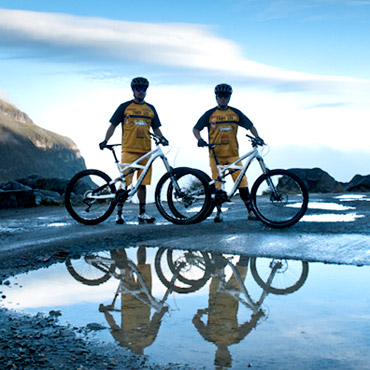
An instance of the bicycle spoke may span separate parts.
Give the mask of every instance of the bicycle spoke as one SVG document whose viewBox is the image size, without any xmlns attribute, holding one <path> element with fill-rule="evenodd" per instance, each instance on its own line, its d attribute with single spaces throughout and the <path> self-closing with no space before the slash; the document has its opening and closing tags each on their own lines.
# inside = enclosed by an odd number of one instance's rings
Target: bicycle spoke
<svg viewBox="0 0 370 370">
<path fill-rule="evenodd" d="M 295 260 L 260 258 L 253 258 L 251 261 L 251 272 L 256 282 L 264 289 L 268 292 L 275 294 L 289 294 L 299 289 L 303 285 L 307 278 L 308 274 L 308 263 L 306 262 Z"/>
<path fill-rule="evenodd" d="M 67 188 L 65 196 L 66 207 L 73 218 L 82 223 L 89 224 L 96 224 L 105 220 L 112 213 L 115 206 L 114 199 L 115 193 L 115 189 L 114 185 L 109 185 L 110 179 L 109 177 L 100 171 L 94 170 L 87 170 L 78 174 L 72 179 Z"/>
<path fill-rule="evenodd" d="M 289 171 L 281 170 L 272 170 L 268 176 L 264 175 L 258 178 L 252 189 L 252 199 L 256 214 L 264 222 L 273 227 L 284 227 L 292 225 L 300 219 L 307 209 L 308 195 L 306 188 L 301 180 Z"/>
<path fill-rule="evenodd" d="M 192 223 L 201 221 L 205 213 L 211 205 L 211 196 L 210 189 L 208 185 L 208 179 L 204 173 L 198 170 L 187 168 L 179 168 L 174 170 L 178 188 L 172 182 L 172 178 L 167 174 L 159 181 L 156 191 L 156 202 L 158 209 L 165 218 L 172 222 L 182 224 Z"/>
</svg>

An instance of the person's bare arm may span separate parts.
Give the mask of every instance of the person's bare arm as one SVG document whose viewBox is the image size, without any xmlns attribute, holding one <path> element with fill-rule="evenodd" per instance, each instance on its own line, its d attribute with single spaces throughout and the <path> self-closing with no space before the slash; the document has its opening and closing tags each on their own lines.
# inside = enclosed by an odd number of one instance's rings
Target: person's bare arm
<svg viewBox="0 0 370 370">
<path fill-rule="evenodd" d="M 112 123 L 108 128 L 106 133 L 104 141 L 100 143 L 99 144 L 100 149 L 103 150 L 109 140 L 113 135 L 115 131 L 116 125 L 115 127 Z"/>
<path fill-rule="evenodd" d="M 196 139 L 199 140 L 201 138 L 200 131 L 197 129 L 193 128 L 193 133 Z"/>
<path fill-rule="evenodd" d="M 107 143 L 109 140 L 113 135 L 115 131 L 116 128 L 117 127 L 112 124 L 111 124 L 108 129 L 106 133 L 105 140 Z"/>
</svg>

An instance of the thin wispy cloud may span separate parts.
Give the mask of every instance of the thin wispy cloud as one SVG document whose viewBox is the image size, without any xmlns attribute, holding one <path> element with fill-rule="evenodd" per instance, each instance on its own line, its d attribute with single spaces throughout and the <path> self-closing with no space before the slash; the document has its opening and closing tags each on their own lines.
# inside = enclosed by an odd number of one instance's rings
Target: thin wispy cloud
<svg viewBox="0 0 370 370">
<path fill-rule="evenodd" d="M 341 108 L 348 107 L 352 105 L 351 103 L 343 102 L 325 103 L 326 102 L 318 104 L 317 104 L 305 107 L 304 109 L 314 109 L 331 108 Z"/>
<path fill-rule="evenodd" d="M 10 49 L 22 56 L 54 58 L 60 60 L 70 59 L 83 61 L 102 60 L 115 62 L 144 63 L 165 67 L 180 68 L 208 74 L 216 72 L 258 85 L 268 86 L 282 91 L 313 90 L 364 89 L 370 91 L 370 81 L 358 79 L 332 76 L 322 76 L 293 71 L 289 71 L 255 62 L 246 58 L 238 44 L 216 35 L 210 27 L 195 24 L 173 23 L 148 23 L 121 21 L 92 17 L 83 17 L 63 14 L 1 9 L 0 14 L 0 46 Z"/>
</svg>

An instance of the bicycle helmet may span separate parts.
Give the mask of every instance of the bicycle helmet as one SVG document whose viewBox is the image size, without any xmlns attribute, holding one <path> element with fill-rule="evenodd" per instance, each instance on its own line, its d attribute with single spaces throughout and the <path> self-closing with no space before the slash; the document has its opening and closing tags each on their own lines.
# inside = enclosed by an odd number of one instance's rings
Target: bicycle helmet
<svg viewBox="0 0 370 370">
<path fill-rule="evenodd" d="M 227 84 L 223 83 L 222 84 L 218 84 L 215 88 L 215 90 L 214 90 L 216 95 L 222 93 L 230 94 L 231 95 L 233 91 L 231 86 Z"/>
<path fill-rule="evenodd" d="M 131 88 L 133 89 L 138 86 L 143 86 L 147 87 L 149 86 L 149 82 L 146 78 L 142 77 L 135 77 L 137 78 L 133 78 L 131 82 Z"/>
</svg>

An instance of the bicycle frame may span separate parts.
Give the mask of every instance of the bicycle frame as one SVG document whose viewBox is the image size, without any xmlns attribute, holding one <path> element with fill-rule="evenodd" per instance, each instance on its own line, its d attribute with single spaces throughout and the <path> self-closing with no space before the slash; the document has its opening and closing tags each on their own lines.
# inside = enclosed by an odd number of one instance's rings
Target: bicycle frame
<svg viewBox="0 0 370 370">
<path fill-rule="evenodd" d="M 148 305 L 155 309 L 158 313 L 163 308 L 168 297 L 172 290 L 168 288 L 161 300 L 155 298 L 151 293 L 146 285 L 142 276 L 134 262 L 128 259 L 127 262 L 127 268 L 135 273 L 141 288 L 133 289 L 124 280 L 121 276 L 125 273 L 125 269 L 121 269 L 120 274 L 119 274 L 114 271 L 109 274 L 119 280 L 119 284 L 117 288 L 112 302 L 112 306 L 114 307 L 116 299 L 120 293 L 127 294 L 132 294 L 137 299 L 143 303 Z M 104 263 L 107 265 L 116 265 L 112 259 L 105 257 L 99 256 L 90 259 L 86 262 L 100 270 L 99 265 L 100 263 Z M 176 273 L 173 278 L 173 282 L 177 277 Z"/>
<path fill-rule="evenodd" d="M 159 157 L 161 158 L 163 162 L 167 172 L 171 173 L 172 169 L 161 147 L 157 144 L 156 148 L 145 154 L 132 163 L 120 163 L 112 147 L 111 151 L 113 154 L 117 168 L 120 174 L 120 176 L 110 182 L 109 185 L 113 185 L 118 182 L 122 182 L 117 190 L 122 189 L 127 189 L 126 177 L 132 174 L 139 169 L 143 170 L 135 186 L 131 185 L 128 191 L 128 199 L 134 196 L 138 190 L 145 176 L 148 172 L 153 162 Z M 147 158 L 150 157 L 148 161 L 145 165 L 139 163 Z M 106 198 L 114 198 L 114 195 L 110 195 Z M 175 188 L 178 186 L 176 181 L 175 183 Z M 97 198 L 102 198 L 101 196 L 97 196 Z"/>
<path fill-rule="evenodd" d="M 257 147 L 254 147 L 252 151 L 248 152 L 229 165 L 220 165 L 218 161 L 217 156 L 215 156 L 216 165 L 218 170 L 218 174 L 217 179 L 210 182 L 210 186 L 216 183 L 221 183 L 221 189 L 225 192 L 225 182 L 223 179 L 228 175 L 236 171 L 241 171 L 236 180 L 231 190 L 227 193 L 227 197 L 231 198 L 238 188 L 241 182 L 243 177 L 254 159 L 257 159 L 263 173 L 265 174 L 269 171 L 265 164 L 262 157 L 259 152 Z M 246 159 L 247 160 L 244 165 L 238 165 L 238 163 Z M 230 171 L 227 173 L 225 172 Z"/>
</svg>

